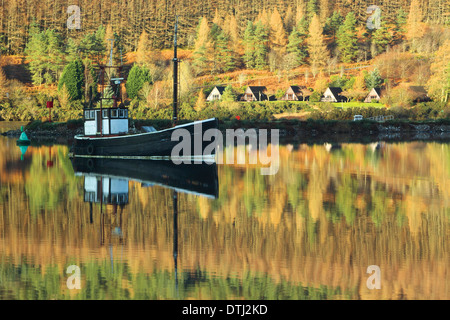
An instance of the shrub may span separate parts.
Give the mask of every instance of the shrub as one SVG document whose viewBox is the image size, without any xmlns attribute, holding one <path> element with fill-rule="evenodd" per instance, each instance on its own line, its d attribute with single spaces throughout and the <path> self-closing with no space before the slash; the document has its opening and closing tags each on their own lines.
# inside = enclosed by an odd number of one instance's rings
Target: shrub
<svg viewBox="0 0 450 320">
<path fill-rule="evenodd" d="M 322 94 L 319 92 L 315 91 L 310 95 L 309 100 L 309 101 L 314 102 L 319 102 L 321 100 Z"/>
</svg>

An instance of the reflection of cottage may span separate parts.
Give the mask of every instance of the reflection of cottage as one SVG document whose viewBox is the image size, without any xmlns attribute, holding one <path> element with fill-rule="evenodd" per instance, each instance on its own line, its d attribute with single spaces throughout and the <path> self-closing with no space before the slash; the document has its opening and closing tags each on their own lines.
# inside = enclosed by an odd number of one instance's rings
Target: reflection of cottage
<svg viewBox="0 0 450 320">
<path fill-rule="evenodd" d="M 308 91 L 305 86 L 290 86 L 286 91 L 281 100 L 294 101 L 304 101 L 308 99 L 310 94 L 310 93 L 309 89 Z"/>
<path fill-rule="evenodd" d="M 409 86 L 407 89 L 412 98 L 413 102 L 424 102 L 432 100 L 430 99 L 426 90 L 423 86 Z"/>
<path fill-rule="evenodd" d="M 265 86 L 248 86 L 242 98 L 240 98 L 244 101 L 265 101 L 269 100 L 267 94 L 266 95 L 267 89 Z"/>
<path fill-rule="evenodd" d="M 381 94 L 382 92 L 380 88 L 372 88 L 371 90 L 365 99 L 364 102 L 369 103 L 374 101 L 379 102 L 379 101 L 381 98 Z"/>
<path fill-rule="evenodd" d="M 225 87 L 223 86 L 215 86 L 214 88 L 208 96 L 206 100 L 209 101 L 213 101 L 220 100 L 222 97 L 223 93 L 225 89 Z"/>
<path fill-rule="evenodd" d="M 343 90 L 339 87 L 328 87 L 324 93 L 322 98 L 321 101 L 324 102 L 345 102 L 347 101 L 346 97 L 342 96 L 341 94 Z"/>
</svg>

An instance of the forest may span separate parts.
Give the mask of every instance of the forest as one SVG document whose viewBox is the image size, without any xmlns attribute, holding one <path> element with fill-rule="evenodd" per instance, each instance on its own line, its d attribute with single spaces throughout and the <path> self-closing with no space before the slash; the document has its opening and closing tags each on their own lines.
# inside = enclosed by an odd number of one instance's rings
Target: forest
<svg viewBox="0 0 450 320">
<path fill-rule="evenodd" d="M 237 94 L 242 93 L 248 85 L 266 85 L 271 94 L 280 96 L 289 84 L 308 86 L 316 98 L 313 103 L 296 108 L 308 111 L 318 105 L 321 109 L 320 97 L 328 86 L 341 86 L 351 101 L 360 102 L 372 87 L 379 86 L 386 90 L 381 103 L 386 107 L 410 108 L 414 100 L 406 89 L 408 85 L 425 86 L 433 101 L 432 108 L 444 110 L 448 107 L 450 70 L 448 55 L 450 51 L 449 11 L 450 4 L 445 0 L 379 1 L 374 9 L 370 1 L 320 0 L 271 1 L 261 0 L 212 1 L 73 1 L 80 10 L 79 29 L 68 27 L 73 16 L 65 1 L 45 1 L 37 6 L 37 1 L 22 1 L 2 0 L 0 15 L 0 94 L 0 117 L 4 120 L 34 120 L 43 118 L 47 112 L 43 106 L 48 99 L 56 99 L 56 118 L 62 120 L 79 118 L 90 88 L 98 92 L 95 65 L 107 62 L 112 39 L 114 40 L 113 59 L 115 64 L 122 64 L 127 82 L 123 89 L 123 98 L 138 118 L 167 117 L 171 94 L 171 50 L 175 17 L 178 16 L 180 56 L 181 110 L 192 117 L 201 117 L 202 110 L 216 108 L 218 104 L 206 104 L 205 98 L 215 85 L 228 85 L 231 89 L 231 98 L 221 102 L 229 110 L 241 109 L 242 105 L 234 101 Z"/>
</svg>

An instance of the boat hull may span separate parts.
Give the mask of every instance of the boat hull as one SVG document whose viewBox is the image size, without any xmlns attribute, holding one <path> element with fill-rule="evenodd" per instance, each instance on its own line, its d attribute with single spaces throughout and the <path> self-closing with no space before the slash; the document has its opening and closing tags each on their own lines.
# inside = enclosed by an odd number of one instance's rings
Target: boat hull
<svg viewBox="0 0 450 320">
<path fill-rule="evenodd" d="M 198 121 L 159 131 L 136 134 L 129 134 L 121 136 L 108 136 L 90 137 L 81 135 L 75 136 L 72 151 L 74 157 L 144 157 L 171 157 L 173 148 L 183 139 L 172 141 L 172 135 L 176 129 L 183 129 L 190 135 L 191 147 L 190 157 L 196 157 L 203 156 L 202 151 L 212 142 L 208 141 L 203 141 L 202 137 L 204 132 L 209 129 L 218 129 L 218 120 L 214 118 L 209 120 Z M 194 148 L 194 138 L 197 143 L 201 143 L 201 148 Z M 197 136 L 201 133 L 201 137 Z"/>
</svg>

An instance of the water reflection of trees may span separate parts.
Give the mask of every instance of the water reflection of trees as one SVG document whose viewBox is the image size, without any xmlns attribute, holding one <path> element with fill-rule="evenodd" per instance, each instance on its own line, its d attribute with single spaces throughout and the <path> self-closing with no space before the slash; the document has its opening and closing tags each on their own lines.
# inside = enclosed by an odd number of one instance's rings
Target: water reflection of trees
<svg viewBox="0 0 450 320">
<path fill-rule="evenodd" d="M 448 246 L 450 145 L 436 143 L 387 144 L 375 152 L 365 145 L 345 145 L 337 152 L 327 152 L 323 146 L 301 146 L 297 149 L 280 148 L 281 165 L 277 176 L 262 176 L 256 167 L 219 166 L 219 199 L 213 200 L 187 195 L 179 196 L 180 257 L 179 266 L 184 270 L 207 272 L 207 283 L 222 283 L 224 287 L 213 293 L 198 284 L 193 296 L 220 296 L 234 278 L 243 286 L 255 285 L 261 275 L 267 276 L 272 288 L 282 285 L 298 295 L 302 286 L 317 288 L 326 285 L 328 292 L 352 292 L 351 297 L 368 297 L 397 298 L 401 295 L 411 298 L 449 298 L 444 279 L 448 271 Z M 89 224 L 88 206 L 83 200 L 83 180 L 75 177 L 67 156 L 67 147 L 54 147 L 54 167 L 48 168 L 44 165 L 50 156 L 46 147 L 32 149 L 32 161 L 28 170 L 7 180 L 3 170 L 0 198 L 0 252 L 12 260 L 1 269 L 20 265 L 24 255 L 35 265 L 44 266 L 55 262 L 61 275 L 71 256 L 79 265 L 93 263 L 92 268 L 108 272 L 109 249 L 100 245 L 98 207 L 94 208 L 94 222 Z M 128 294 L 147 292 L 146 297 L 156 297 L 148 291 L 172 280 L 170 272 L 173 268 L 171 214 L 171 192 L 160 187 L 142 188 L 138 183 L 131 183 L 129 205 L 123 209 L 124 248 L 125 256 L 122 268 L 127 268 L 115 283 L 117 290 L 129 287 Z M 382 267 L 385 284 L 378 293 L 365 289 L 365 269 L 370 263 Z M 117 296 L 104 290 L 110 298 L 126 295 L 122 292 Z M 110 217 L 106 224 L 114 224 L 113 218 L 107 208 Z M 92 295 L 100 288 L 89 287 Z M 258 296 L 248 292 L 247 298 Z M 45 271 L 35 271 L 43 277 Z M 38 281 L 53 283 L 50 279 Z M 240 292 L 231 290 L 230 295 Z M 182 272 L 180 277 L 189 277 Z"/>
</svg>

